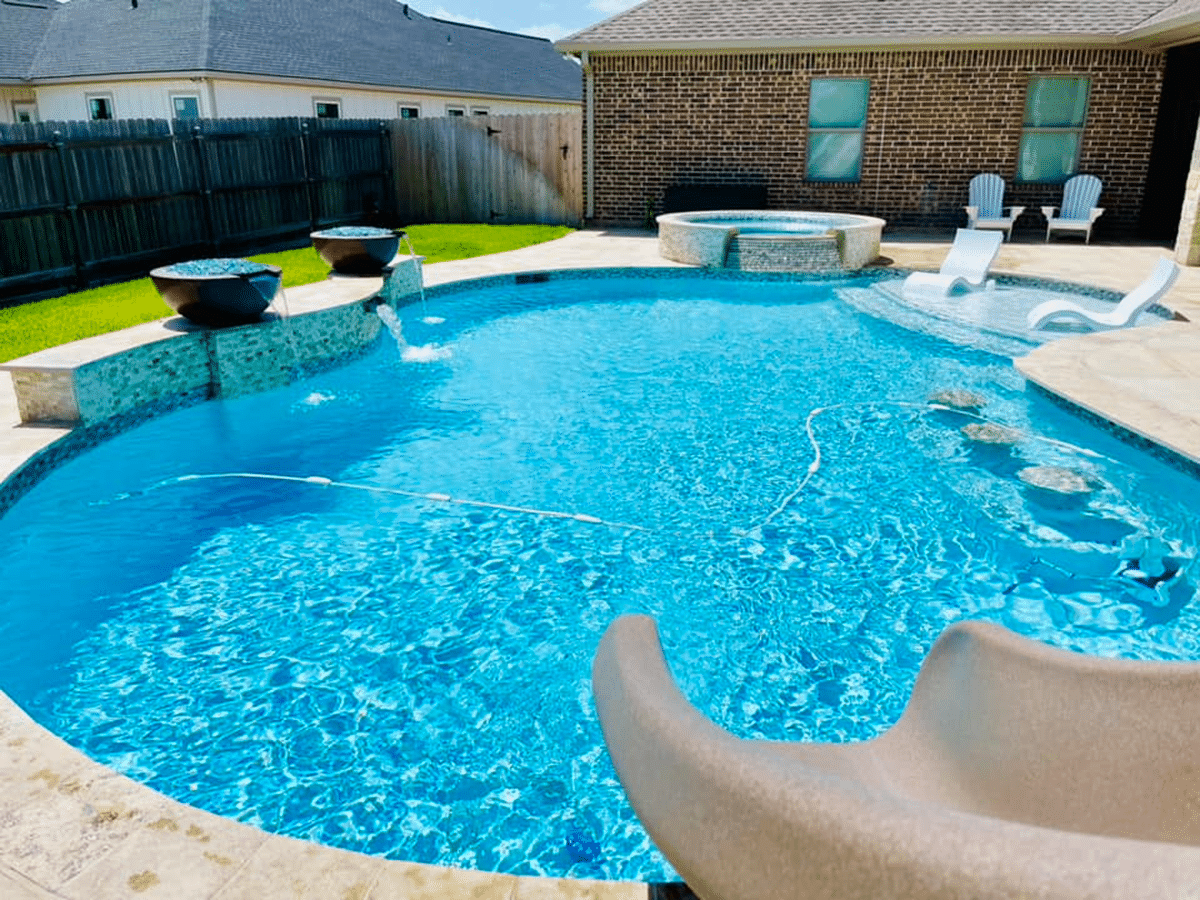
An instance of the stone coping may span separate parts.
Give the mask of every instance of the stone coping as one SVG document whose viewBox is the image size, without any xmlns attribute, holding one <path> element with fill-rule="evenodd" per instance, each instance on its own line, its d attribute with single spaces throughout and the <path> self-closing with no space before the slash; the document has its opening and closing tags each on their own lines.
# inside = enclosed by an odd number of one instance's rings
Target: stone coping
<svg viewBox="0 0 1200 900">
<path fill-rule="evenodd" d="M 1035 385 L 1123 431 L 1152 443 L 1191 463 L 1194 473 L 1200 465 L 1200 330 L 1195 323 L 1175 321 L 1152 326 L 1067 337 L 1045 345 L 1014 361 L 1017 370 Z"/>
<path fill-rule="evenodd" d="M 645 900 L 647 884 L 513 877 L 386 860 L 273 835 L 178 803 L 93 761 L 35 723 L 0 692 L 0 781 L 6 788 L 0 806 L 0 896 L 8 900 L 108 900 L 112 898 L 170 897 L 174 900 L 232 900 L 440 898 L 469 900 L 560 900 Z M 1045 345 L 1017 364 L 1030 381 L 1111 422 L 1200 462 L 1200 331 L 1187 323 L 1068 338 Z M 427 284 L 539 269 L 605 268 L 629 265 L 675 267 L 659 257 L 653 233 L 588 231 L 537 247 L 429 267 Z M 189 326 L 171 318 L 32 355 L 21 361 L 35 372 L 59 373 L 191 333 Z M 6 479 L 62 438 L 88 429 L 46 422 L 18 424 L 18 406 L 13 386 L 0 383 L 0 479 Z M 290 317 L 358 305 L 381 289 L 381 279 L 332 280 L 287 291 Z M 1043 262 L 1061 249 L 1016 246 L 1013 270 L 1082 281 L 1076 268 L 1095 258 L 1103 268 L 1106 248 L 1068 249 L 1070 265 L 1058 269 Z M 944 256 L 945 245 L 925 243 L 883 246 L 899 265 L 922 267 L 925 255 Z M 1114 270 L 1102 279 L 1108 289 L 1122 289 L 1123 272 Z M 651 897 L 662 893 L 661 886 L 650 886 Z"/>
</svg>

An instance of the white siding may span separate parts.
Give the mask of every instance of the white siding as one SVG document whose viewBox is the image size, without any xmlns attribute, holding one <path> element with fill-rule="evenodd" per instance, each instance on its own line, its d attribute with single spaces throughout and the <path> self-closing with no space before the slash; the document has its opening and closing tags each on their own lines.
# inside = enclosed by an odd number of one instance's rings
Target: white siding
<svg viewBox="0 0 1200 900">
<path fill-rule="evenodd" d="M 469 109 L 485 109 L 492 114 L 551 113 L 579 111 L 580 103 L 463 96 L 384 89 L 365 89 L 326 85 L 303 85 L 200 78 L 41 85 L 36 88 L 39 118 L 44 121 L 88 119 L 87 96 L 97 94 L 110 96 L 116 118 L 173 118 L 172 96 L 179 94 L 198 96 L 201 116 L 227 118 L 290 116 L 314 117 L 314 100 L 339 101 L 341 118 L 397 118 L 399 105 L 420 107 L 422 117 L 444 116 L 447 105 Z M 8 118 L 0 121 L 11 121 L 11 102 L 6 100 Z"/>
<path fill-rule="evenodd" d="M 69 121 L 89 118 L 87 99 L 88 95 L 106 95 L 111 97 L 115 117 L 125 119 L 151 118 L 155 119 L 172 118 L 171 96 L 176 93 L 199 96 L 202 115 L 207 115 L 209 100 L 205 86 L 199 81 L 184 79 L 141 81 L 111 81 L 69 84 L 41 85 L 36 88 L 40 118 L 44 121 L 57 120 Z"/>
<path fill-rule="evenodd" d="M 34 92 L 30 89 L 23 87 L 0 86 L 0 123 L 10 124 L 14 122 L 14 102 L 27 102 L 35 100 Z M 38 113 L 39 119 L 43 117 L 39 108 Z"/>
<path fill-rule="evenodd" d="M 311 117 L 315 115 L 314 100 L 339 101 L 341 118 L 397 118 L 399 104 L 420 106 L 422 117 L 443 116 L 447 105 L 470 107 L 486 107 L 494 114 L 551 113 L 578 111 L 580 103 L 525 101 L 382 89 L 362 89 L 325 85 L 313 86 L 259 83 L 218 79 L 214 81 L 218 116 L 227 118 L 258 117 L 266 115 Z"/>
</svg>

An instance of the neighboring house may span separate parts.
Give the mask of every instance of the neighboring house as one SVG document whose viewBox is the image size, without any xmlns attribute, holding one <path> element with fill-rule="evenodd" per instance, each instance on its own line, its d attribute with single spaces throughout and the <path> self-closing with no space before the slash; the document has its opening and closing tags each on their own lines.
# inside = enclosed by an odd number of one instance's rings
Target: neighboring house
<svg viewBox="0 0 1200 900">
<path fill-rule="evenodd" d="M 556 48 L 581 56 L 585 75 L 585 199 L 588 218 L 599 223 L 639 224 L 674 201 L 688 203 L 684 185 L 725 185 L 711 196 L 731 200 L 765 194 L 768 207 L 875 213 L 897 226 L 944 226 L 966 222 L 962 209 L 971 176 L 990 170 L 1009 181 L 1007 202 L 1029 207 L 1018 226 L 1039 227 L 1039 205 L 1060 202 L 1062 181 L 1076 172 L 1094 173 L 1105 183 L 1098 234 L 1173 236 L 1179 225 L 1200 103 L 1200 0 L 924 0 L 651 0 L 558 42 Z"/>
<path fill-rule="evenodd" d="M 77 0 L 62 4 L 48 0 L 0 0 L 0 122 L 125 118 L 317 116 L 348 118 L 384 118 L 578 111 L 581 87 L 580 68 L 543 39 L 427 18 L 398 0 Z"/>
</svg>

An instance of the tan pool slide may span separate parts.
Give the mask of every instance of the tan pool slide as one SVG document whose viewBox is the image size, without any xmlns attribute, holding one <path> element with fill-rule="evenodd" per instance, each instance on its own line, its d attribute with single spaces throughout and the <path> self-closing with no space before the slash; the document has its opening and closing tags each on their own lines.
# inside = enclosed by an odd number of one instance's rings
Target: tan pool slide
<svg viewBox="0 0 1200 900">
<path fill-rule="evenodd" d="M 874 741 L 839 745 L 741 740 L 713 724 L 681 694 L 669 673 L 653 619 L 628 615 L 615 621 L 600 643 L 593 669 L 595 695 L 604 736 L 624 789 L 656 844 L 702 900 L 769 900 L 773 898 L 969 900 L 1119 900 L 1200 898 L 1200 665 L 1103 659 L 1051 648 L 988 623 L 962 622 L 948 628 L 929 652 L 901 721 Z"/>
</svg>

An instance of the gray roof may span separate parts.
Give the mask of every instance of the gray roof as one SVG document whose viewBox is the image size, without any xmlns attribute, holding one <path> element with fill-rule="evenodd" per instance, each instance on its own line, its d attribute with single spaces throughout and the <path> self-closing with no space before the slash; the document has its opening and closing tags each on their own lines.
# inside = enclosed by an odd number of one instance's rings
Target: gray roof
<svg viewBox="0 0 1200 900">
<path fill-rule="evenodd" d="M 49 7 L 58 6 L 50 0 L 44 6 L 33 2 L 17 4 L 0 4 L 0 54 L 0 81 L 16 81 L 26 77 L 31 63 L 42 41 L 43 36 L 52 18 L 52 11 Z"/>
<path fill-rule="evenodd" d="M 831 47 L 943 43 L 1047 41 L 1118 42 L 1127 34 L 1161 16 L 1171 20 L 1195 8 L 1198 0 L 939 0 L 695 0 L 647 0 L 641 4 L 557 42 L 561 50 L 639 48 L 682 46 L 764 46 Z"/>
<path fill-rule="evenodd" d="M 579 65 L 562 57 L 547 40 L 429 18 L 394 0 L 140 0 L 135 10 L 129 0 L 72 0 L 56 9 L 42 43 L 27 67 L 30 78 L 43 79 L 181 72 L 203 72 L 338 82 L 351 84 L 578 102 L 582 88 Z"/>
</svg>

